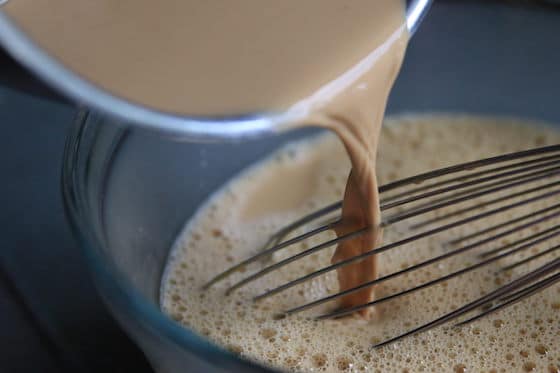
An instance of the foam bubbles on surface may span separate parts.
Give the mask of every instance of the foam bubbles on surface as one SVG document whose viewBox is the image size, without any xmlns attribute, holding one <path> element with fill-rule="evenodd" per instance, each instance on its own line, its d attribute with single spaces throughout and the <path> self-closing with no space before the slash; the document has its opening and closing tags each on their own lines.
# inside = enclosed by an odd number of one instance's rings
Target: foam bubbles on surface
<svg viewBox="0 0 560 373">
<path fill-rule="evenodd" d="M 253 254 L 273 232 L 298 217 L 341 198 L 350 166 L 343 148 L 333 135 L 324 135 L 318 138 L 288 145 L 234 179 L 203 205 L 178 238 L 162 281 L 162 309 L 176 321 L 241 356 L 287 370 L 323 372 L 441 372 L 558 372 L 560 365 L 560 287 L 554 286 L 529 299 L 460 329 L 446 325 L 377 350 L 372 349 L 371 345 L 442 315 L 514 278 L 528 269 L 519 268 L 496 276 L 496 271 L 503 265 L 526 257 L 529 252 L 487 266 L 441 284 L 377 306 L 375 317 L 369 322 L 356 317 L 318 322 L 310 320 L 309 316 L 333 310 L 337 305 L 328 303 L 302 314 L 278 319 L 277 312 L 335 293 L 338 289 L 335 272 L 331 272 L 259 303 L 252 303 L 252 296 L 327 265 L 334 249 L 325 250 L 293 263 L 248 285 L 230 296 L 223 296 L 227 287 L 248 274 L 326 240 L 334 238 L 334 234 L 327 232 L 248 267 L 208 290 L 202 291 L 201 286 L 216 274 Z M 381 135 L 377 170 L 381 184 L 435 168 L 507 152 L 560 142 L 560 134 L 554 130 L 513 120 L 469 117 L 410 116 L 387 120 Z M 442 253 L 446 249 L 440 244 L 460 234 L 467 228 L 460 228 L 391 250 L 378 256 L 381 275 L 405 268 Z M 476 262 L 475 253 L 458 256 L 384 283 L 375 290 L 377 298 L 408 288 Z M 288 210 L 261 212 L 251 206 L 254 192 L 274 198 L 272 190 L 258 191 L 259 186 L 277 190 L 294 188 L 308 191 L 305 201 Z M 384 230 L 385 242 L 392 242 L 408 236 L 408 222 Z M 301 168 L 312 170 L 314 182 L 310 188 L 308 179 L 286 178 L 284 172 L 301 174 Z M 536 232 L 529 231 L 505 238 L 502 245 Z M 529 212 L 522 208 L 514 210 L 497 222 Z M 468 226 L 482 228 L 492 223 L 491 219 Z M 554 222 L 547 222 L 537 228 L 543 230 L 552 226 Z M 548 200 L 532 208 L 548 206 Z M 544 249 L 559 242 L 551 240 Z"/>
</svg>

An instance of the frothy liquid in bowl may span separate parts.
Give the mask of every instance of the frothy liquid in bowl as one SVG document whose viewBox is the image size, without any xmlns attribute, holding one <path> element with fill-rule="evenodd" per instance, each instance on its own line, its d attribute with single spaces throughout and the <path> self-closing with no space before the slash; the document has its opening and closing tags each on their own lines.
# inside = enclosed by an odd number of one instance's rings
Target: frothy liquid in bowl
<svg viewBox="0 0 560 373">
<path fill-rule="evenodd" d="M 376 316 L 370 320 L 357 316 L 342 319 L 313 322 L 308 317 L 338 307 L 332 303 L 280 320 L 273 319 L 275 313 L 336 292 L 338 287 L 337 275 L 332 272 L 257 304 L 251 301 L 252 297 L 275 285 L 281 284 L 328 264 L 335 249 L 324 251 L 274 272 L 226 297 L 223 291 L 245 274 L 237 274 L 207 290 L 200 289 L 211 277 L 252 254 L 275 230 L 303 215 L 339 199 L 344 190 L 350 164 L 344 148 L 334 135 L 326 134 L 316 138 L 288 145 L 233 179 L 203 205 L 179 237 L 172 251 L 162 283 L 162 309 L 178 322 L 241 356 L 282 369 L 304 371 L 416 371 L 497 372 L 523 371 L 556 372 L 560 366 L 560 288 L 552 287 L 531 298 L 461 329 L 441 327 L 378 350 L 371 349 L 372 343 L 391 337 L 453 309 L 510 279 L 503 275 L 495 276 L 496 270 L 507 263 L 518 261 L 523 254 L 498 262 L 439 285 L 378 306 Z M 511 151 L 560 142 L 560 133 L 553 129 L 512 120 L 499 120 L 470 117 L 413 116 L 387 120 L 380 134 L 377 174 L 381 184 L 431 169 Z M 460 234 L 462 230 L 456 229 L 379 255 L 379 269 L 381 276 L 442 253 L 445 249 L 439 244 Z M 464 267 L 476 259 L 473 253 L 455 257 L 383 284 L 377 290 L 380 295 L 395 292 Z M 278 261 L 307 247 L 334 237 L 334 233 L 330 232 L 282 252 L 270 260 Z M 407 223 L 385 229 L 384 240 L 390 242 L 408 236 Z M 527 207 L 512 210 L 509 218 L 528 213 Z M 248 268 L 251 272 L 271 263 L 260 262 Z M 522 273 L 527 267 L 513 270 L 512 279 Z M 548 256 L 533 264 L 531 268 L 550 260 Z M 505 218 L 485 221 L 486 226 Z M 541 225 L 541 230 L 552 226 L 552 222 Z M 543 201 L 536 209 L 552 202 Z M 522 232 L 516 239 L 532 232 Z"/>
</svg>

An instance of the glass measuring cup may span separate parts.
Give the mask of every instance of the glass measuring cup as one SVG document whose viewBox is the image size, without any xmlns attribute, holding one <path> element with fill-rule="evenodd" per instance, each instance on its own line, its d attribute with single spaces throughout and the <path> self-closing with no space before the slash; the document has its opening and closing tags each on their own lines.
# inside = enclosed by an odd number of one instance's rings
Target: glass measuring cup
<svg viewBox="0 0 560 373">
<path fill-rule="evenodd" d="M 100 111 L 118 119 L 142 126 L 170 132 L 179 133 L 185 138 L 195 140 L 218 140 L 222 139 L 252 137 L 267 133 L 278 132 L 287 127 L 287 118 L 286 113 L 267 113 L 261 114 L 249 113 L 232 117 L 210 118 L 190 117 L 169 112 L 156 110 L 142 105 L 134 103 L 110 93 L 67 68 L 41 48 L 20 29 L 0 7 L 0 42 L 7 51 L 17 60 L 59 91 L 76 101 L 82 103 L 90 109 Z M 407 4 L 406 25 L 411 34 L 416 30 L 432 1 L 428 0 L 408 0 Z"/>
</svg>

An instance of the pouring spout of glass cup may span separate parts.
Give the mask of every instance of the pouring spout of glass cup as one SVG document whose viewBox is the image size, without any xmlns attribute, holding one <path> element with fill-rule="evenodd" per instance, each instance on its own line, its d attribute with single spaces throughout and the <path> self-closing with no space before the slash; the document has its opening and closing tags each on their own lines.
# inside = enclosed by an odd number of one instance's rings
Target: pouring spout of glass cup
<svg viewBox="0 0 560 373">
<path fill-rule="evenodd" d="M 413 35 L 417 29 L 427 13 L 431 5 L 432 0 L 415 0 L 411 1 L 407 1 L 408 6 L 407 7 L 406 22 L 407 28 L 410 34 Z"/>
<path fill-rule="evenodd" d="M 213 118 L 195 118 L 152 109 L 142 105 L 133 103 L 113 95 L 66 68 L 59 62 L 37 46 L 24 32 L 20 30 L 0 8 L 0 43 L 16 60 L 60 92 L 73 100 L 82 104 L 89 108 L 105 113 L 124 122 L 173 134 L 192 141 L 220 141 L 262 136 L 262 135 L 279 132 L 289 127 L 284 114 L 249 114 L 245 116 Z M 407 0 L 406 27 L 411 35 L 415 32 L 426 14 L 433 0 Z M 7 1 L 0 0 L 0 6 Z"/>
</svg>

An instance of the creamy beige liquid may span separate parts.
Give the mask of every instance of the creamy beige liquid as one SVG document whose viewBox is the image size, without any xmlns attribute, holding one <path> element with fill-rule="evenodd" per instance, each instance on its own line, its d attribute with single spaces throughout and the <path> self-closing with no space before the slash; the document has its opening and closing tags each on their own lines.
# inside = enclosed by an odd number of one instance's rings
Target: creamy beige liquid
<svg viewBox="0 0 560 373">
<path fill-rule="evenodd" d="M 352 168 L 345 191 L 341 222 L 333 229 L 341 236 L 369 226 L 372 230 L 360 237 L 342 242 L 331 260 L 337 262 L 370 250 L 381 241 L 379 204 L 375 169 L 377 142 L 388 94 L 400 68 L 408 38 L 403 0 L 319 0 L 266 2 L 259 0 L 224 1 L 210 0 L 170 0 L 157 2 L 144 0 L 59 1 L 55 4 L 48 0 L 18 0 L 8 3 L 6 10 L 36 42 L 72 69 L 114 93 L 155 108 L 195 115 L 225 115 L 271 111 L 286 111 L 293 126 L 314 125 L 330 128 L 341 138 L 350 157 Z M 370 257 L 339 270 L 340 289 L 347 289 L 377 278 L 376 257 Z M 373 300 L 373 289 L 369 288 L 341 298 L 341 306 L 349 307 Z M 371 310 L 362 310 L 361 315 L 368 317 Z"/>
<path fill-rule="evenodd" d="M 68 67 L 117 95 L 155 108 L 184 114 L 213 116 L 284 110 L 301 100 L 308 97 L 364 59 L 402 23 L 404 10 L 401 0 L 305 0 L 262 1 L 258 0 L 118 0 L 12 0 L 1 8 L 38 44 Z"/>
<path fill-rule="evenodd" d="M 350 162 L 343 146 L 334 136 L 328 134 L 318 138 L 288 145 L 233 179 L 203 205 L 178 238 L 171 254 L 162 283 L 162 308 L 176 321 L 241 356 L 284 369 L 303 371 L 432 372 L 557 372 L 560 364 L 560 288 L 556 285 L 518 304 L 461 329 L 441 327 L 378 350 L 371 349 L 371 344 L 395 335 L 450 311 L 551 258 L 546 256 L 529 267 L 515 269 L 510 277 L 494 274 L 503 265 L 515 262 L 529 251 L 439 285 L 378 306 L 377 318 L 368 321 L 360 317 L 314 322 L 307 318 L 338 307 L 332 303 L 280 320 L 273 319 L 276 312 L 320 298 L 338 291 L 337 275 L 332 272 L 257 304 L 251 301 L 252 297 L 270 288 L 327 265 L 333 252 L 332 248 L 291 264 L 252 283 L 228 297 L 223 296 L 226 288 L 249 273 L 272 263 L 258 263 L 207 290 L 200 289 L 214 275 L 251 255 L 277 229 L 305 214 L 339 199 L 345 187 Z M 387 120 L 380 134 L 377 173 L 381 184 L 436 168 L 502 153 L 560 142 L 560 132 L 520 121 L 463 117 L 413 116 Z M 387 274 L 442 253 L 441 243 L 472 229 L 485 227 L 551 204 L 551 199 L 513 210 L 508 215 L 498 216 L 382 253 L 378 265 L 381 274 Z M 490 245 L 475 253 L 458 256 L 383 284 L 379 288 L 380 295 L 387 295 L 464 267 L 477 260 L 476 254 Z M 271 259 L 275 262 L 335 236 L 329 232 L 293 247 Z M 388 243 L 410 235 L 407 229 L 411 221 L 386 228 L 384 235 Z M 534 232 L 527 230 L 506 239 L 515 240 Z M 558 243 L 553 240 L 538 247 L 539 252 Z M 556 223 L 551 221 L 540 226 L 542 231 Z"/>
</svg>

